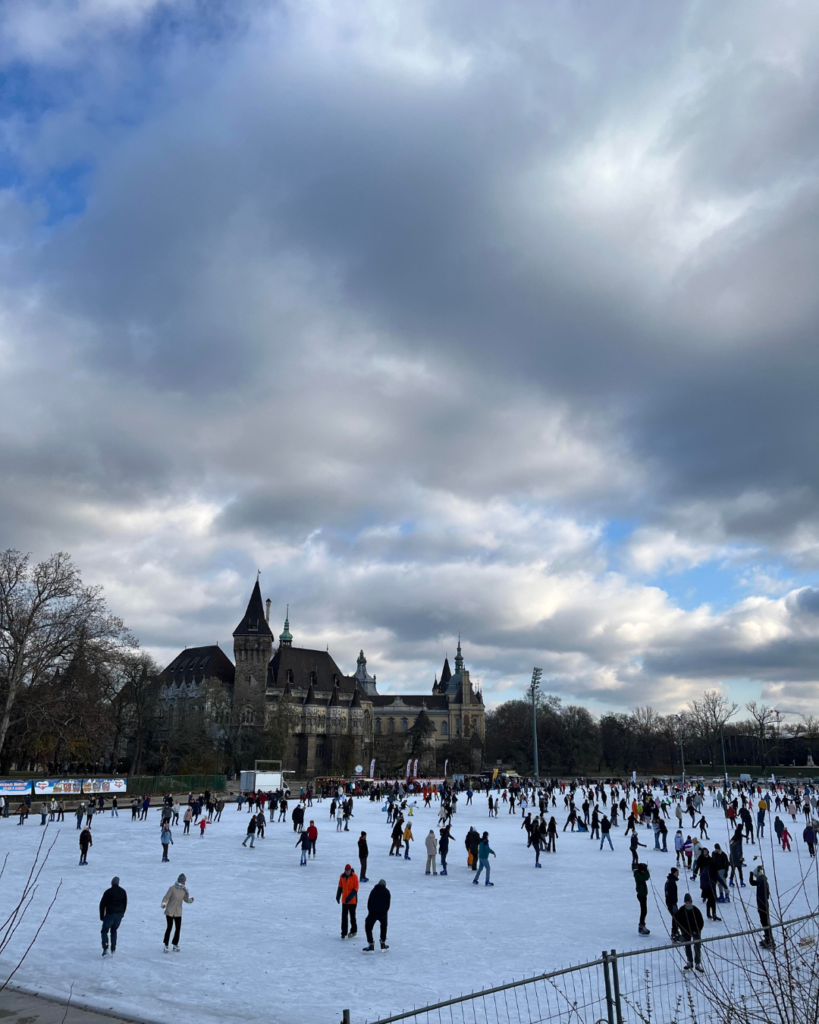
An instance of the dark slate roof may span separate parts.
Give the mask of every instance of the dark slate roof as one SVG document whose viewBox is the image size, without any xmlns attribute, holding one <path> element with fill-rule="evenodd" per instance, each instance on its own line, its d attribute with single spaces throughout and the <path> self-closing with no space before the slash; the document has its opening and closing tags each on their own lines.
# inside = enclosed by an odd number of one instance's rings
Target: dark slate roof
<svg viewBox="0 0 819 1024">
<path fill-rule="evenodd" d="M 360 695 L 360 691 L 358 687 L 356 687 L 353 696 L 352 700 L 350 702 L 349 707 L 355 709 L 360 709 L 362 706 Z"/>
<path fill-rule="evenodd" d="M 316 698 L 314 689 L 311 683 L 307 693 L 307 694 L 304 700 L 304 705 L 319 705 L 320 701 Z"/>
<path fill-rule="evenodd" d="M 284 646 L 277 649 L 268 667 L 267 687 L 283 687 L 288 679 L 288 670 L 292 672 L 291 688 L 306 690 L 310 685 L 312 672 L 316 673 L 315 690 L 330 692 L 336 684 L 341 693 L 353 694 L 356 681 L 353 677 L 344 676 L 338 666 L 328 652 Z"/>
<path fill-rule="evenodd" d="M 439 690 L 442 690 L 450 680 L 452 675 L 447 657 L 446 656 L 439 682 Z"/>
<path fill-rule="evenodd" d="M 161 676 L 167 684 L 190 685 L 201 682 L 207 678 L 216 678 L 228 684 L 233 684 L 235 673 L 234 665 L 218 645 L 185 649 L 167 666 Z"/>
<path fill-rule="evenodd" d="M 401 701 L 410 709 L 421 708 L 425 703 L 427 710 L 435 711 L 446 710 L 449 706 L 449 701 L 445 695 L 432 695 L 428 694 L 414 695 L 402 694 L 372 696 L 367 698 L 376 708 L 390 708 L 396 698 L 400 697 Z M 400 706 L 395 708 L 396 712 L 401 710 Z"/>
<path fill-rule="evenodd" d="M 258 580 L 257 580 L 251 595 L 244 617 L 235 630 L 232 636 L 254 636 L 261 635 L 271 637 L 273 636 L 265 617 L 265 612 Z"/>
<path fill-rule="evenodd" d="M 328 707 L 338 707 L 342 705 L 339 699 L 339 692 L 337 684 L 333 689 L 331 696 L 328 702 Z"/>
</svg>

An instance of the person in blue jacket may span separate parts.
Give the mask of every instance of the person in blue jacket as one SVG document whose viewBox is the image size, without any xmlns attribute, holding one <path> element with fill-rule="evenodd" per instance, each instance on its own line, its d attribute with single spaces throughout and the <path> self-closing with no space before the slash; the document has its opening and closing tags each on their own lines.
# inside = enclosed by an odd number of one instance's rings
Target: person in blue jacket
<svg viewBox="0 0 819 1024">
<path fill-rule="evenodd" d="M 491 886 L 495 885 L 490 880 L 490 874 L 489 855 L 496 856 L 495 852 L 490 847 L 488 833 L 484 831 L 478 850 L 478 855 L 479 865 L 476 877 L 473 881 L 475 885 L 479 884 L 480 875 L 485 869 L 486 873 L 485 886 Z"/>
</svg>

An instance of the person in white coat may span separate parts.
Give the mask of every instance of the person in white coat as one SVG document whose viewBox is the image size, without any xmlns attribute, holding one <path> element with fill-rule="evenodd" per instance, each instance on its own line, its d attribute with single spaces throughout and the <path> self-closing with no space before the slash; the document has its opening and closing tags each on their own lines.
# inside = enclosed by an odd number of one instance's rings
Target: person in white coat
<svg viewBox="0 0 819 1024">
<path fill-rule="evenodd" d="M 193 904 L 194 900 L 190 895 L 186 887 L 186 878 L 185 874 L 180 874 L 175 884 L 169 888 L 162 901 L 161 906 L 165 913 L 166 919 L 166 929 L 164 935 L 164 953 L 168 952 L 168 944 L 172 928 L 174 928 L 173 945 L 173 952 L 179 952 L 179 942 L 181 927 L 183 903 Z"/>
<path fill-rule="evenodd" d="M 433 830 L 430 830 L 425 840 L 425 844 L 427 855 L 425 875 L 437 875 L 436 864 L 436 857 L 438 850 L 437 839 Z"/>
</svg>

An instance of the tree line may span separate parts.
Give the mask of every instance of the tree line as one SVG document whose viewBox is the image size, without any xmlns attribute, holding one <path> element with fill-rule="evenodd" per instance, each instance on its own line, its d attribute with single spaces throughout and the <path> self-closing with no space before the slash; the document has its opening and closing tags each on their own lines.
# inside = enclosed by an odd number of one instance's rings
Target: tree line
<svg viewBox="0 0 819 1024">
<path fill-rule="evenodd" d="M 575 774 L 585 772 L 620 775 L 638 772 L 680 773 L 684 756 L 687 771 L 698 773 L 706 768 L 721 775 L 724 754 L 726 764 L 758 769 L 760 774 L 777 765 L 806 764 L 808 757 L 819 752 L 819 719 L 807 714 L 795 722 L 782 723 L 780 713 L 772 706 L 755 701 L 747 702 L 742 710 L 747 717 L 739 718 L 740 706 L 714 689 L 689 702 L 680 713 L 663 715 L 650 706 L 638 707 L 629 713 L 608 712 L 596 717 L 584 707 L 565 703 L 555 695 L 536 694 L 536 710 L 539 768 L 542 774 L 556 773 Z M 507 701 L 486 714 L 486 761 L 529 774 L 533 771 L 532 699 Z"/>
</svg>

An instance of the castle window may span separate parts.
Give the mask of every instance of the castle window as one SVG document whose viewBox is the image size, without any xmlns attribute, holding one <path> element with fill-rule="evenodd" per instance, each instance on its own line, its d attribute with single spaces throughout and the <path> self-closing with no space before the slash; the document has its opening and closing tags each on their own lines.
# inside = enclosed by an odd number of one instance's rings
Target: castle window
<svg viewBox="0 0 819 1024">
<path fill-rule="evenodd" d="M 395 731 L 395 721 L 392 717 L 388 721 L 388 734 L 393 734 Z"/>
<path fill-rule="evenodd" d="M 292 669 L 288 669 L 286 673 L 286 682 L 290 683 L 294 683 L 294 677 Z"/>
<path fill-rule="evenodd" d="M 335 686 L 338 682 L 338 677 L 337 673 L 333 673 L 332 680 Z"/>
<path fill-rule="evenodd" d="M 456 736 L 460 736 L 461 730 L 461 721 L 459 717 L 455 719 Z"/>
<path fill-rule="evenodd" d="M 310 682 L 315 686 L 317 683 L 317 675 L 315 671 L 311 671 L 310 674 Z"/>
<path fill-rule="evenodd" d="M 248 620 L 248 632 L 258 632 L 258 619 Z"/>
<path fill-rule="evenodd" d="M 380 735 L 382 731 L 382 724 L 380 719 L 376 719 L 375 724 L 375 734 Z"/>
<path fill-rule="evenodd" d="M 442 736 L 448 736 L 448 722 L 442 721 L 440 725 L 440 731 Z"/>
<path fill-rule="evenodd" d="M 324 758 L 324 744 L 317 744 L 316 749 L 316 758 Z"/>
<path fill-rule="evenodd" d="M 241 724 L 246 725 L 253 725 L 254 721 L 254 712 L 252 708 L 248 707 L 243 710 L 241 718 Z"/>
<path fill-rule="evenodd" d="M 401 732 L 407 732 L 409 727 L 407 718 L 401 718 Z"/>
</svg>

